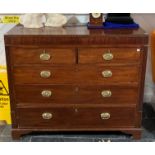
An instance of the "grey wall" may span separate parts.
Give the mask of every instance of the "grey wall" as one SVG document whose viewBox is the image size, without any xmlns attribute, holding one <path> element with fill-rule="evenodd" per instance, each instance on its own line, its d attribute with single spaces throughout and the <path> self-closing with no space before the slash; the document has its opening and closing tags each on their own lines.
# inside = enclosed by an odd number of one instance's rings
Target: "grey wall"
<svg viewBox="0 0 155 155">
<path fill-rule="evenodd" d="M 151 56 L 150 43 L 150 39 L 149 42 L 149 46 L 148 53 L 147 66 L 146 75 L 145 86 L 144 101 L 152 103 L 154 106 L 155 108 L 155 96 L 154 98 L 155 90 L 155 86 L 153 82 L 152 81 L 152 75 L 151 60 Z M 155 14 L 132 14 L 132 15 L 136 22 L 140 24 L 143 29 L 150 35 L 151 34 L 154 29 L 155 31 Z"/>
<path fill-rule="evenodd" d="M 6 64 L 5 55 L 4 40 L 4 35 L 3 37 L 4 33 L 5 33 L 10 29 L 13 27 L 14 27 L 15 24 L 0 24 L 0 65 L 5 65 Z"/>
</svg>

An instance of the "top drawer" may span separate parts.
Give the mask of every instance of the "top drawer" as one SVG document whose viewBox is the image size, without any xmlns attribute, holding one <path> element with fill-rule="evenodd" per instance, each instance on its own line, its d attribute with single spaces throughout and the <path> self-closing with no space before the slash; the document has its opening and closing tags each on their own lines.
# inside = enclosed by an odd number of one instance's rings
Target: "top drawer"
<svg viewBox="0 0 155 155">
<path fill-rule="evenodd" d="M 103 64 L 112 63 L 133 63 L 138 62 L 140 57 L 140 53 L 141 49 L 137 48 L 80 48 L 79 51 L 79 63 L 83 63 L 81 64 L 88 63 L 105 63 Z"/>
<path fill-rule="evenodd" d="M 74 64 L 76 62 L 75 49 L 73 48 L 11 48 L 11 57 L 13 64 Z"/>
</svg>

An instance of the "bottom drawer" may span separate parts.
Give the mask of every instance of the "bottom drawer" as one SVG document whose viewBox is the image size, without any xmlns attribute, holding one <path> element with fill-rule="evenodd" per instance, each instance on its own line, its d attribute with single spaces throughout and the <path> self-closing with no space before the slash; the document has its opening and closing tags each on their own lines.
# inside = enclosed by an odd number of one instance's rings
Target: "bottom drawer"
<svg viewBox="0 0 155 155">
<path fill-rule="evenodd" d="M 22 108 L 18 109 L 18 126 L 21 128 L 47 128 L 60 130 L 59 129 L 69 130 L 74 129 L 74 130 L 83 129 L 96 129 L 118 127 L 134 127 L 135 109 L 134 107 L 113 107 L 95 106 L 95 108 L 92 104 L 92 106 L 76 106 L 78 107 L 72 106 L 63 107 L 43 108 Z"/>
</svg>

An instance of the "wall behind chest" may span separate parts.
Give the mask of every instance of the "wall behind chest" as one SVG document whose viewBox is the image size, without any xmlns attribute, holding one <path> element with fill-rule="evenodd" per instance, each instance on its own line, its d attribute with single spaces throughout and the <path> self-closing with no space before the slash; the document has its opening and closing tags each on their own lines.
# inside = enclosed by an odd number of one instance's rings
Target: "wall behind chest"
<svg viewBox="0 0 155 155">
<path fill-rule="evenodd" d="M 0 65 L 6 65 L 5 53 L 4 40 L 4 34 L 8 31 L 13 27 L 16 25 L 14 24 L 0 24 Z"/>
<path fill-rule="evenodd" d="M 145 81 L 145 86 L 144 101 L 147 102 L 151 103 L 154 107 L 155 109 L 155 96 L 154 98 L 155 90 L 155 85 L 152 80 L 152 75 L 151 60 L 150 39 L 149 40 L 148 54 L 147 61 L 147 65 Z M 142 28 L 150 35 L 153 30 L 155 30 L 155 14 L 132 14 L 133 17 L 136 22 L 139 23 Z"/>
</svg>

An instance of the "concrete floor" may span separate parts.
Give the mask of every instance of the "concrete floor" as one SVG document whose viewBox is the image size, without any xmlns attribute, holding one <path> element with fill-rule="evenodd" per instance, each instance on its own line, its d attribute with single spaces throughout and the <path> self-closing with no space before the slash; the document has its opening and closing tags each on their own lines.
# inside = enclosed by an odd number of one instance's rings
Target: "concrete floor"
<svg viewBox="0 0 155 155">
<path fill-rule="evenodd" d="M 93 133 L 87 132 L 83 133 L 71 132 L 73 133 L 49 133 L 28 135 L 21 137 L 20 142 L 102 142 L 106 141 L 119 142 L 131 142 L 136 140 L 133 140 L 132 136 L 117 132 L 97 132 Z M 141 139 L 137 141 L 146 142 L 154 142 L 155 140 L 155 111 L 151 105 L 152 104 L 146 104 L 145 102 L 143 109 L 143 118 L 142 122 L 143 130 Z M 11 137 L 11 132 L 10 134 L 11 126 L 7 125 L 5 126 L 0 126 L 0 142 L 9 142 L 13 141 Z"/>
</svg>

